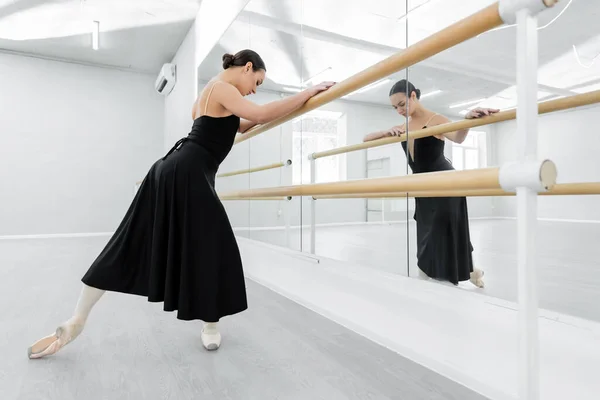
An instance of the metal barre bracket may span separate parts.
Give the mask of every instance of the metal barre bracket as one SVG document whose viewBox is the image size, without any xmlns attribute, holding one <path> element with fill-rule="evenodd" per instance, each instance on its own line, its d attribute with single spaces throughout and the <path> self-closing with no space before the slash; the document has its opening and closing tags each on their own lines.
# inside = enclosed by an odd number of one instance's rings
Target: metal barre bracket
<svg viewBox="0 0 600 400">
<path fill-rule="evenodd" d="M 498 177 L 501 188 L 508 192 L 515 192 L 518 187 L 525 187 L 538 192 L 544 192 L 552 187 L 556 184 L 557 170 L 554 162 L 547 160 L 541 161 L 513 162 L 504 165 L 500 168 Z"/>
<path fill-rule="evenodd" d="M 516 24 L 517 20 L 517 13 L 524 9 L 528 9 L 533 16 L 541 12 L 547 8 L 553 7 L 559 0 L 499 0 L 499 13 L 502 20 L 507 24 Z"/>
</svg>

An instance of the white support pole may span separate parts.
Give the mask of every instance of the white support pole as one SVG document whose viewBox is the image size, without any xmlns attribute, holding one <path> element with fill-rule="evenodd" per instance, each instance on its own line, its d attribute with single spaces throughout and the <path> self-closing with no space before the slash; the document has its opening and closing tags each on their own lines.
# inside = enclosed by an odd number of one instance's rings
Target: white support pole
<svg viewBox="0 0 600 400">
<path fill-rule="evenodd" d="M 536 254 L 537 193 L 532 187 L 521 186 L 517 188 L 518 259 L 518 300 L 519 304 L 518 319 L 519 344 L 518 351 L 518 393 L 521 400 L 540 400 L 538 313 Z M 538 116 L 537 95 L 538 42 L 537 19 L 534 13 L 528 9 L 523 9 L 517 12 L 517 96 L 518 100 L 517 113 L 517 153 L 521 162 L 533 162 L 537 156 L 537 120 Z"/>
<path fill-rule="evenodd" d="M 286 246 L 287 248 L 291 248 L 291 237 L 290 233 L 291 217 L 291 202 L 292 198 L 288 196 L 288 199 L 284 201 L 285 203 L 284 207 L 285 229 L 285 234 Z"/>
<path fill-rule="evenodd" d="M 310 202 L 310 215 L 311 219 L 310 224 L 310 253 L 315 255 L 316 239 L 316 200 L 311 195 Z M 311 178 L 309 183 L 314 184 L 316 180 L 316 164 L 314 159 L 311 154 L 309 157 Z"/>
<path fill-rule="evenodd" d="M 293 198 L 289 196 L 285 202 L 284 210 L 285 228 L 285 239 L 287 248 L 291 248 L 291 216 L 292 208 L 291 203 Z M 290 167 L 292 164 L 292 160 L 288 159 L 285 164 L 284 168 L 282 168 L 282 175 L 284 176 L 283 180 L 288 184 L 288 182 L 292 182 L 293 171 Z M 300 223 L 300 234 L 302 234 L 302 223 Z M 300 205 L 302 204 L 300 201 Z"/>
</svg>

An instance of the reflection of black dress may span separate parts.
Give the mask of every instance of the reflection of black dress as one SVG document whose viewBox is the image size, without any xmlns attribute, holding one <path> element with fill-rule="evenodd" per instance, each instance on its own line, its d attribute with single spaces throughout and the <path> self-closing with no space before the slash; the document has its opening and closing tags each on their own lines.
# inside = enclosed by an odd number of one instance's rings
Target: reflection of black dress
<svg viewBox="0 0 600 400">
<path fill-rule="evenodd" d="M 416 198 L 414 218 L 417 224 L 417 255 L 419 268 L 431 278 L 449 281 L 457 285 L 459 281 L 468 280 L 473 269 L 472 254 L 473 248 L 470 241 L 469 226 L 466 197 L 445 197 L 443 198 Z M 430 136 L 414 140 L 414 162 L 409 154 L 406 141 L 401 143 L 412 171 L 416 174 L 454 169 L 444 155 L 445 142 L 434 137 Z"/>
<path fill-rule="evenodd" d="M 233 146 L 240 120 L 236 115 L 222 118 L 203 116 L 194 121 L 191 133 L 178 142 L 166 156 L 152 165 L 120 225 L 106 246 L 81 280 L 86 284 L 100 289 L 144 296 L 151 302 L 164 302 L 164 311 L 178 311 L 177 318 L 183 320 L 199 319 L 208 322 L 217 322 L 221 317 L 244 311 L 247 307 L 245 284 L 239 250 L 227 215 L 214 189 L 216 171 Z"/>
</svg>

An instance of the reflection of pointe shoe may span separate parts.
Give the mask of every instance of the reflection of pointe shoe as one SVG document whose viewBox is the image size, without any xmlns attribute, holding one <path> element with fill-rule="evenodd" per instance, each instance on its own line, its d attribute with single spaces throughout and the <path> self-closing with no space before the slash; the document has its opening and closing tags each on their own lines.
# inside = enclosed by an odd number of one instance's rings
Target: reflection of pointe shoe
<svg viewBox="0 0 600 400">
<path fill-rule="evenodd" d="M 75 320 L 74 322 L 69 321 L 59 326 L 54 334 L 45 337 L 39 340 L 30 347 L 28 349 L 28 357 L 31 359 L 35 359 L 54 354 L 76 338 L 82 331 L 84 327 L 84 322 Z"/>
<path fill-rule="evenodd" d="M 220 347 L 221 341 L 221 336 L 219 331 L 213 330 L 209 330 L 208 333 L 203 329 L 201 333 L 201 339 L 204 347 L 209 351 L 216 350 Z"/>
<path fill-rule="evenodd" d="M 483 271 L 478 269 L 474 269 L 474 271 L 470 273 L 470 282 L 474 285 L 479 288 L 484 288 L 484 283 L 483 279 L 484 273 Z"/>
</svg>

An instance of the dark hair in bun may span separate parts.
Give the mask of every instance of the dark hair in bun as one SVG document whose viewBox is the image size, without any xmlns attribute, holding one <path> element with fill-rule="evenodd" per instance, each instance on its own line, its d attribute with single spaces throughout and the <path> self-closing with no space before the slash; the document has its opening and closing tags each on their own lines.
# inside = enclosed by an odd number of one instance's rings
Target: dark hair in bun
<svg viewBox="0 0 600 400">
<path fill-rule="evenodd" d="M 411 92 L 415 92 L 417 99 L 420 99 L 421 91 L 415 87 L 412 83 L 404 79 L 395 83 L 389 92 L 389 96 L 398 93 L 402 93 L 407 94 L 410 98 Z"/>
<path fill-rule="evenodd" d="M 226 53 L 228 54 L 224 54 L 222 58 L 223 64 L 223 68 L 225 69 L 229 68 L 232 64 L 234 60 L 234 55 L 230 54 Z"/>
<path fill-rule="evenodd" d="M 261 70 L 266 71 L 265 63 L 259 55 L 255 52 L 249 49 L 245 49 L 240 51 L 234 55 L 228 53 L 224 54 L 222 58 L 223 62 L 223 68 L 227 69 L 231 67 L 236 67 L 243 66 L 250 62 L 252 63 L 254 73 L 255 72 Z"/>
</svg>

